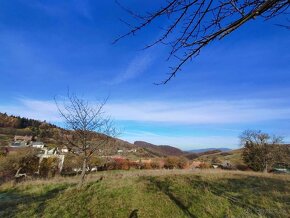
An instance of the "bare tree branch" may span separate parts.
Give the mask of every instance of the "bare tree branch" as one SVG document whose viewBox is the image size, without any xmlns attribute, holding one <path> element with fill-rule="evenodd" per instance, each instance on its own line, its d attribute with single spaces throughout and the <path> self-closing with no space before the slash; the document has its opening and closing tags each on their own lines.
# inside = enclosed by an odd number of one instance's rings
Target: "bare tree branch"
<svg viewBox="0 0 290 218">
<path fill-rule="evenodd" d="M 55 102 L 58 109 L 59 113 L 64 120 L 67 129 L 71 131 L 71 137 L 66 136 L 67 145 L 70 152 L 76 154 L 82 158 L 83 162 L 82 172 L 79 187 L 83 184 L 88 163 L 92 155 L 102 146 L 108 143 L 108 140 L 112 137 L 116 135 L 118 131 L 115 128 L 112 120 L 109 116 L 105 115 L 104 108 L 108 98 L 96 105 L 91 104 L 87 101 L 73 94 L 68 91 L 67 97 L 63 99 L 63 103 L 59 105 L 59 103 L 55 97 Z"/>
<path fill-rule="evenodd" d="M 208 0 L 164 0 L 164 5 L 158 9 L 144 15 L 138 14 L 118 3 L 122 8 L 138 21 L 137 25 L 130 24 L 126 22 L 130 27 L 130 31 L 118 37 L 113 43 L 115 43 L 122 39 L 131 35 L 134 35 L 142 29 L 149 26 L 157 20 L 165 17 L 172 22 L 166 27 L 160 37 L 155 41 L 144 48 L 149 48 L 158 44 L 163 44 L 171 46 L 171 50 L 169 54 L 168 60 L 174 57 L 178 60 L 178 64 L 171 68 L 171 72 L 167 78 L 159 84 L 165 84 L 171 80 L 180 71 L 184 64 L 200 54 L 202 49 L 215 40 L 220 40 L 251 20 L 261 17 L 267 20 L 282 14 L 286 14 L 290 4 L 290 0 L 222 0 L 218 1 Z M 288 29 L 289 25 L 281 25 Z"/>
</svg>

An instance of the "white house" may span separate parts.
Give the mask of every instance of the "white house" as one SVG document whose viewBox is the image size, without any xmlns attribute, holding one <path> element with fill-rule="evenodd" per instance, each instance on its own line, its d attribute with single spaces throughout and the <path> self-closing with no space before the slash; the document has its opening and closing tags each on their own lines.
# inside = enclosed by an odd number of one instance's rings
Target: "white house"
<svg viewBox="0 0 290 218">
<path fill-rule="evenodd" d="M 68 153 L 69 151 L 67 147 L 65 146 L 60 149 L 61 153 Z"/>
</svg>

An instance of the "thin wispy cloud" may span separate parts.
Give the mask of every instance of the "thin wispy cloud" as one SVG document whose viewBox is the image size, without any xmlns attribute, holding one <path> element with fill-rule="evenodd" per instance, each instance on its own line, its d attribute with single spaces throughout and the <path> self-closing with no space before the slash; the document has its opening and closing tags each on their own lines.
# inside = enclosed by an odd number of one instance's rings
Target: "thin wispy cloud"
<svg viewBox="0 0 290 218">
<path fill-rule="evenodd" d="M 290 106 L 286 99 L 270 99 L 266 100 L 205 101 L 189 103 L 187 102 L 173 102 L 157 101 L 153 102 L 145 101 L 118 103 L 108 103 L 105 107 L 105 111 L 112 116 L 113 119 L 122 123 L 131 122 L 142 124 L 150 125 L 152 129 L 148 130 L 140 126 L 136 128 L 125 128 L 120 138 L 132 142 L 139 140 L 147 141 L 156 144 L 167 144 L 176 146 L 184 149 L 197 148 L 201 148 L 210 146 L 221 147 L 238 147 L 238 136 L 242 130 L 239 125 L 251 126 L 251 124 L 256 124 L 260 122 L 270 122 L 278 120 L 290 120 Z M 16 103 L 8 105 L 0 105 L 0 111 L 10 114 L 22 116 L 55 123 L 61 124 L 62 120 L 58 113 L 57 108 L 54 101 L 39 100 L 24 98 L 19 98 Z M 164 126 L 169 125 L 172 129 L 175 124 L 179 126 L 185 125 L 195 127 L 197 130 L 199 126 L 207 126 L 211 128 L 217 128 L 223 125 L 237 126 L 238 130 L 227 129 L 223 130 L 229 135 L 219 135 L 213 131 L 206 134 L 198 135 L 193 132 L 188 132 L 180 134 L 174 134 L 162 133 L 154 130 L 156 126 L 160 125 Z M 288 133 L 285 137 L 289 140 Z"/>
<path fill-rule="evenodd" d="M 142 55 L 139 55 L 132 60 L 128 65 L 124 71 L 119 74 L 114 78 L 108 82 L 106 83 L 113 85 L 122 83 L 135 78 L 139 76 L 145 72 L 149 67 L 154 59 L 152 57 L 148 52 Z"/>
<path fill-rule="evenodd" d="M 62 122 L 61 118 L 58 113 L 56 105 L 51 101 L 38 100 L 28 99 L 22 98 L 24 99 L 18 99 L 18 103 L 13 105 L 0 105 L 0 111 L 2 112 L 6 112 L 11 115 L 16 115 L 29 118 L 40 120 L 45 120 L 51 122 Z"/>
<path fill-rule="evenodd" d="M 283 119 L 290 119 L 290 104 L 283 105 L 283 102 L 288 102 L 281 100 L 270 100 L 245 100 L 237 101 L 239 100 L 231 101 L 204 101 L 188 103 L 186 102 L 143 102 L 142 101 L 138 102 L 114 103 L 107 105 L 109 113 L 114 115 L 118 120 L 125 120 L 145 122 L 160 122 L 186 124 L 219 124 L 242 123 L 250 123 Z"/>
<path fill-rule="evenodd" d="M 284 119 L 285 120 L 290 119 L 290 106 L 287 101 L 282 99 L 278 100 L 272 99 L 266 100 L 258 100 L 210 101 L 198 101 L 190 103 L 184 102 L 179 102 L 157 101 L 152 102 L 148 101 L 144 101 L 117 103 L 109 103 L 105 106 L 105 110 L 116 120 L 125 121 L 148 122 L 159 123 L 193 124 L 224 124 L 247 123 L 251 123 Z M 0 111 L 7 111 L 13 114 L 27 116 L 38 119 L 44 119 L 54 121 L 59 121 L 59 117 L 57 115 L 57 109 L 53 101 L 46 101 L 22 98 L 24 99 L 19 99 L 17 105 L 0 106 Z"/>
</svg>

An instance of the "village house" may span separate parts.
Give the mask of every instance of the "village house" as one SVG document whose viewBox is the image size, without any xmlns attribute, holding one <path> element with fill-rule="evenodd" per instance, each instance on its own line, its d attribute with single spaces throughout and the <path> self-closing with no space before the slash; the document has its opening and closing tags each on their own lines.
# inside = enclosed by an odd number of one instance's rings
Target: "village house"
<svg viewBox="0 0 290 218">
<path fill-rule="evenodd" d="M 10 146 L 13 147 L 25 147 L 29 146 L 31 142 L 33 137 L 31 136 L 17 136 L 17 134 L 14 138 L 14 140 L 11 144 Z"/>
<path fill-rule="evenodd" d="M 31 141 L 32 141 L 33 137 L 31 136 L 26 136 L 28 135 L 24 136 L 15 135 L 14 138 L 15 143 L 17 141 L 25 141 L 27 143 Z"/>
<path fill-rule="evenodd" d="M 13 141 L 15 142 L 11 142 L 10 147 L 16 147 L 14 148 L 21 147 L 27 147 L 29 146 L 25 143 L 27 142 L 21 141 Z"/>
<path fill-rule="evenodd" d="M 42 153 L 38 154 L 37 156 L 38 156 L 40 160 L 39 163 L 41 163 L 43 159 L 48 158 L 56 158 L 59 160 L 58 167 L 60 173 L 62 170 L 65 157 L 65 155 L 61 154 L 60 153 L 58 149 L 58 148 L 49 149 L 45 148 L 42 148 Z"/>
<path fill-rule="evenodd" d="M 37 148 L 44 148 L 45 146 L 43 142 L 32 142 L 31 145 L 32 147 Z"/>
</svg>

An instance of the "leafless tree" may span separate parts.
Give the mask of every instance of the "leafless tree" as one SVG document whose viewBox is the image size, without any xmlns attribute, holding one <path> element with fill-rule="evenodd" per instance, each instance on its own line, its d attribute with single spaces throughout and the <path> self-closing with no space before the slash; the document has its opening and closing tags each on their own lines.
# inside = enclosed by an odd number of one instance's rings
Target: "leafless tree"
<svg viewBox="0 0 290 218">
<path fill-rule="evenodd" d="M 67 97 L 63 99 L 62 103 L 60 104 L 55 97 L 55 102 L 57 106 L 58 110 L 66 125 L 66 129 L 71 130 L 71 135 L 66 135 L 67 144 L 69 151 L 76 155 L 80 156 L 82 163 L 81 177 L 80 181 L 78 185 L 79 189 L 83 185 L 85 177 L 89 162 L 93 154 L 99 151 L 99 149 L 105 145 L 111 137 L 116 136 L 117 132 L 110 117 L 106 115 L 104 111 L 104 107 L 107 101 L 107 99 L 96 105 L 90 103 L 86 100 L 68 92 Z"/>
<path fill-rule="evenodd" d="M 223 38 L 251 20 L 261 17 L 268 20 L 282 14 L 287 14 L 290 3 L 290 0 L 221 0 L 217 1 L 209 0 L 164 0 L 164 5 L 158 9 L 143 14 L 139 14 L 125 7 L 118 2 L 119 5 L 138 21 L 136 25 L 123 21 L 130 26 L 130 31 L 117 38 L 114 42 L 115 43 L 124 38 L 131 35 L 135 35 L 137 32 L 153 23 L 159 19 L 167 18 L 170 24 L 165 27 L 160 37 L 151 44 L 148 45 L 144 48 L 149 48 L 160 43 L 171 46 L 171 50 L 168 59 L 173 57 L 177 58 L 178 64 L 171 68 L 171 72 L 167 78 L 159 84 L 165 84 L 174 77 L 181 69 L 184 64 L 198 55 L 202 49 L 212 42 Z M 280 24 L 280 25 L 289 29 L 289 24 Z"/>
<path fill-rule="evenodd" d="M 254 170 L 268 172 L 269 168 L 276 162 L 281 162 L 286 161 L 285 156 L 288 152 L 288 145 L 283 145 L 283 138 L 279 136 L 280 137 L 274 136 L 270 136 L 269 134 L 261 132 L 260 130 L 256 131 L 257 130 L 245 130 L 240 137 L 242 147 L 244 147 L 242 156 L 246 164 Z"/>
</svg>

